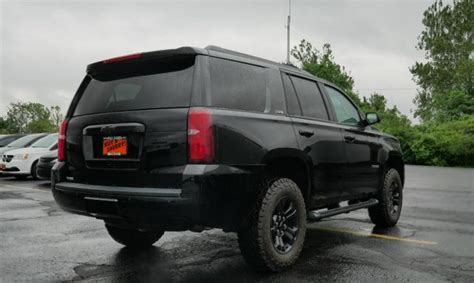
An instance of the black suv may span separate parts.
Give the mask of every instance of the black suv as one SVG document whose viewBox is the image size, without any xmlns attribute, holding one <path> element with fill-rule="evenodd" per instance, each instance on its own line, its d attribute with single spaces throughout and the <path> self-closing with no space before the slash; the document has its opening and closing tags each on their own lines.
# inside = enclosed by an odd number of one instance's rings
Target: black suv
<svg viewBox="0 0 474 283">
<path fill-rule="evenodd" d="M 248 262 L 259 269 L 278 271 L 290 266 L 297 260 L 303 246 L 307 222 L 366 207 L 375 225 L 392 226 L 398 222 L 402 206 L 402 191 L 404 180 L 404 165 L 398 140 L 371 127 L 379 119 L 376 113 L 364 114 L 338 87 L 296 68 L 213 46 L 204 49 L 185 47 L 176 49 L 128 55 L 90 64 L 60 130 L 58 160 L 52 173 L 52 191 L 57 202 L 67 211 L 104 220 L 106 228 L 113 239 L 126 246 L 139 247 L 153 245 L 166 231 L 199 230 L 218 227 L 228 232 L 237 232 L 240 249 Z"/>
</svg>

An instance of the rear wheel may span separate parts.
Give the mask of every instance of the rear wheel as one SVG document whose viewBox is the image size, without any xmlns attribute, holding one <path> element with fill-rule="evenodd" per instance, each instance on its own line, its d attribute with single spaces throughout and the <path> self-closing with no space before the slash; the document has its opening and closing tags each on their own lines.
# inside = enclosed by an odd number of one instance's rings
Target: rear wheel
<svg viewBox="0 0 474 283">
<path fill-rule="evenodd" d="M 289 267 L 295 263 L 303 247 L 306 229 L 306 213 L 304 199 L 298 186 L 290 179 L 283 178 L 268 180 L 264 182 L 250 216 L 238 233 L 239 246 L 244 257 L 249 264 L 262 271 L 280 271 Z"/>
<path fill-rule="evenodd" d="M 402 208 L 403 200 L 403 188 L 400 176 L 396 169 L 391 168 L 386 172 L 384 179 L 383 187 L 381 190 L 379 196 L 379 204 L 368 209 L 369 215 L 372 222 L 378 226 L 383 227 L 393 227 L 399 220 Z"/>
<path fill-rule="evenodd" d="M 128 247 L 139 248 L 149 247 L 159 240 L 164 233 L 164 231 L 144 231 L 133 229 L 127 229 L 115 227 L 105 224 L 106 228 L 110 236 L 117 242 Z"/>
</svg>

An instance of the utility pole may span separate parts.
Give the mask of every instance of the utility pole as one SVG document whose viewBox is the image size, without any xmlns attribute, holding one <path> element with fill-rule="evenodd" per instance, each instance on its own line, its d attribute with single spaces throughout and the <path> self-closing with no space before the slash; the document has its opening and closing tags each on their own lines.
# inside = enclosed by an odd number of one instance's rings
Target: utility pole
<svg viewBox="0 0 474 283">
<path fill-rule="evenodd" d="M 290 31 L 291 13 L 291 0 L 289 0 L 289 11 L 287 19 L 287 26 L 286 24 L 287 32 L 287 64 L 290 64 Z"/>
</svg>

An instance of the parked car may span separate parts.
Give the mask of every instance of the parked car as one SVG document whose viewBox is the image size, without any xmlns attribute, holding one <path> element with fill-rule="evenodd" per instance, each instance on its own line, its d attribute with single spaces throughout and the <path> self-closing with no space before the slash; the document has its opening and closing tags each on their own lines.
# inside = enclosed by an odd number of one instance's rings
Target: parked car
<svg viewBox="0 0 474 283">
<path fill-rule="evenodd" d="M 51 178 L 51 170 L 53 166 L 57 161 L 57 150 L 48 153 L 40 157 L 38 163 L 36 167 L 36 175 L 39 179 L 50 180 Z"/>
<path fill-rule="evenodd" d="M 3 167 L 3 171 L 19 179 L 23 179 L 31 175 L 33 179 L 37 179 L 36 168 L 39 158 L 48 152 L 57 150 L 57 146 L 58 134 L 49 134 L 33 143 L 30 147 L 15 149 L 4 153 L 2 157 L 3 166 L 0 167 L 1 168 Z"/>
<path fill-rule="evenodd" d="M 0 148 L 5 146 L 20 138 L 26 136 L 23 134 L 11 134 L 7 135 L 1 135 L 0 138 Z"/>
<path fill-rule="evenodd" d="M 121 244 L 132 247 L 153 245 L 166 231 L 192 230 L 201 231 L 206 227 L 220 228 L 228 232 L 237 232 L 240 249 L 247 262 L 259 269 L 279 271 L 293 265 L 303 248 L 307 223 L 354 210 L 368 208 L 370 219 L 378 226 L 394 226 L 401 214 L 404 178 L 404 166 L 399 142 L 396 138 L 373 129 L 371 125 L 380 121 L 376 113 L 363 113 L 339 87 L 296 68 L 213 46 L 202 49 L 187 47 L 120 57 L 90 64 L 59 132 L 58 161 L 53 168 L 52 189 L 55 199 L 64 210 L 103 220 L 111 237 Z"/>
<path fill-rule="evenodd" d="M 36 134 L 30 134 L 22 137 L 2 147 L 0 147 L 0 156 L 7 151 L 9 151 L 15 149 L 28 147 L 38 140 L 46 136 L 48 134 L 46 133 L 40 133 Z"/>
</svg>

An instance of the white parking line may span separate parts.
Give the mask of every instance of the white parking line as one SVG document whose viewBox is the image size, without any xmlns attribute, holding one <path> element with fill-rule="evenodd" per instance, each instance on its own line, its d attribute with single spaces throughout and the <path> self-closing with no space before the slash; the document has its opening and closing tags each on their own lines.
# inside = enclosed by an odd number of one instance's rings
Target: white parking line
<svg viewBox="0 0 474 283">
<path fill-rule="evenodd" d="M 50 192 L 48 191 L 47 191 L 35 188 L 31 188 L 18 186 L 12 185 L 1 183 L 0 182 L 0 187 L 7 187 L 17 189 L 29 190 L 27 191 L 33 190 L 43 192 Z"/>
</svg>

